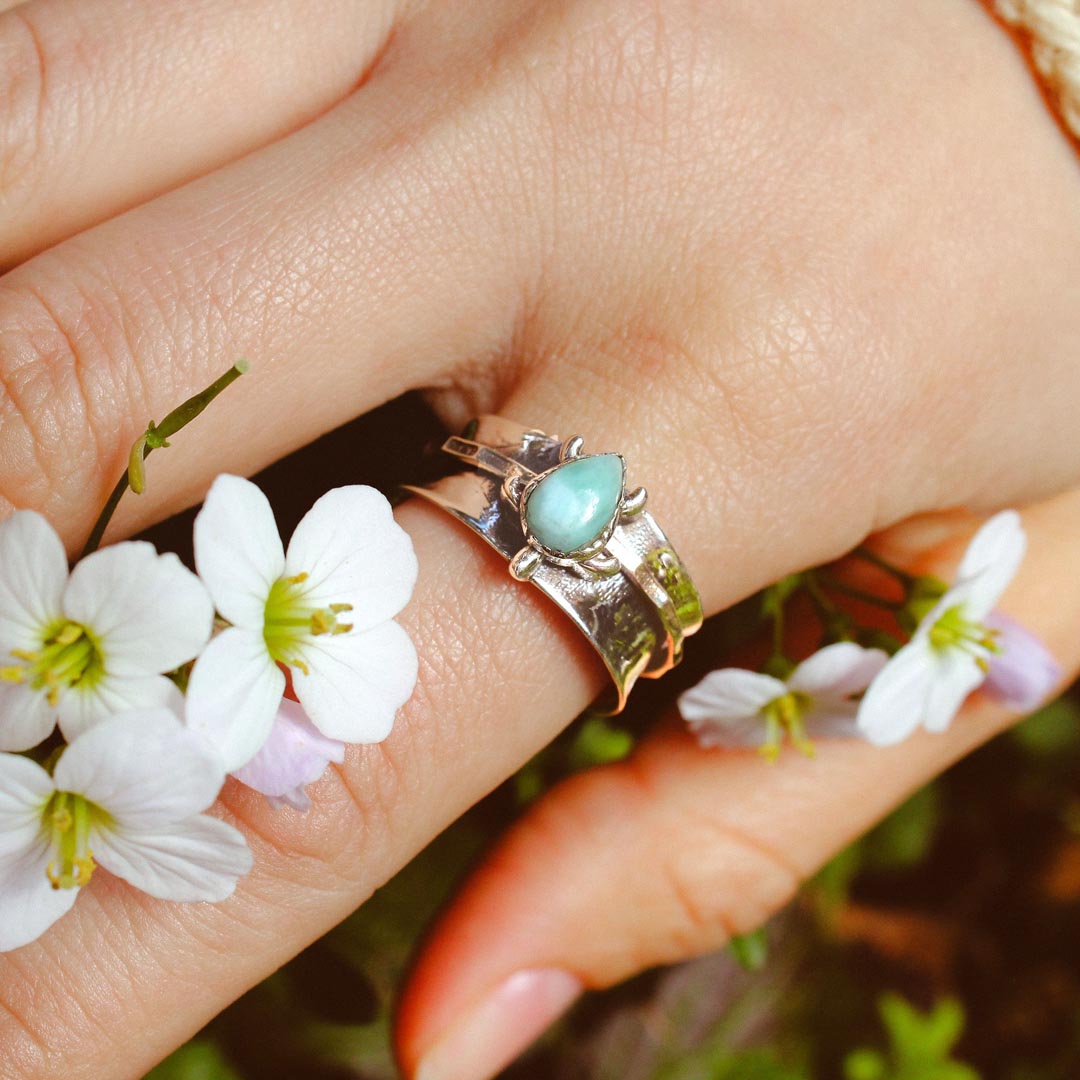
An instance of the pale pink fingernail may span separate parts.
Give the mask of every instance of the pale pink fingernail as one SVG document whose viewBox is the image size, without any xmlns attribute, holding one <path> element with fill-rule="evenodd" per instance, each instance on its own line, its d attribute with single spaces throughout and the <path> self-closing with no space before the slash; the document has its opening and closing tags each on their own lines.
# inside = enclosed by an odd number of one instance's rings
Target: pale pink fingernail
<svg viewBox="0 0 1080 1080">
<path fill-rule="evenodd" d="M 583 986 L 576 977 L 560 969 L 533 969 L 513 974 L 452 1025 L 427 1052 L 416 1069 L 413 1080 L 488 1080 L 516 1058 L 566 1010 L 582 992 Z"/>
</svg>

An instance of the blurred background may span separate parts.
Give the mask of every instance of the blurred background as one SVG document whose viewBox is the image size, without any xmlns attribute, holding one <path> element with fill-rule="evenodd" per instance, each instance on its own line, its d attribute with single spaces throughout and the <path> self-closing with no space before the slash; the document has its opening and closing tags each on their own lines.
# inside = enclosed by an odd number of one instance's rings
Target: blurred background
<svg viewBox="0 0 1080 1080">
<path fill-rule="evenodd" d="M 611 991 L 589 995 L 521 1061 L 503 1074 L 507 1080 L 1070 1080 L 1080 1079 L 1080 693 L 1074 690 L 954 767 L 828 865 L 771 924 L 710 958 L 645 974 Z M 428 923 L 473 862 L 531 800 L 571 772 L 625 756 L 660 708 L 760 629 L 760 602 L 755 597 L 709 622 L 688 651 L 687 662 L 660 683 L 641 684 L 627 712 L 612 720 L 588 714 L 444 833 L 354 915 L 233 1005 L 150 1074 L 148 1080 L 395 1080 L 389 1043 L 390 1015 L 412 951 Z M 371 483 L 393 497 L 396 484 L 425 474 L 424 446 L 441 442 L 443 431 L 419 398 L 410 394 L 312 444 L 258 475 L 286 536 L 318 494 L 341 483 Z M 192 511 L 157 526 L 147 537 L 190 562 Z M 597 910 L 596 933 L 603 934 L 605 912 Z"/>
</svg>

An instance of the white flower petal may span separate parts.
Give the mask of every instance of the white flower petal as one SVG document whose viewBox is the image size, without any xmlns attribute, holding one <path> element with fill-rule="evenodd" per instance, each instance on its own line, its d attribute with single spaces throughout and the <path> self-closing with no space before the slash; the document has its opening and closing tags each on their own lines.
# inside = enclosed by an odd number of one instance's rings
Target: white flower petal
<svg viewBox="0 0 1080 1080">
<path fill-rule="evenodd" d="M 958 649 L 951 649 L 938 654 L 936 668 L 927 697 L 923 722 L 928 732 L 941 733 L 948 729 L 969 694 L 985 680 L 985 673 L 978 665 L 975 657 L 969 653 Z"/>
<path fill-rule="evenodd" d="M 62 754 L 52 776 L 57 789 L 82 795 L 108 812 L 119 828 L 160 829 L 211 806 L 224 781 L 224 772 L 211 749 L 168 710 L 146 710 L 106 719 L 78 738 Z"/>
<path fill-rule="evenodd" d="M 914 733 L 923 721 L 931 683 L 935 675 L 934 655 L 925 639 L 916 638 L 901 649 L 885 666 L 870 686 L 859 704 L 857 716 L 858 730 L 872 743 L 879 746 L 892 745 L 902 741 Z"/>
<path fill-rule="evenodd" d="M 995 515 L 983 525 L 968 546 L 957 573 L 957 586 L 970 582 L 965 598 L 965 615 L 975 621 L 985 618 L 996 605 L 1016 574 L 1026 553 L 1027 541 L 1020 515 L 1010 510 Z"/>
<path fill-rule="evenodd" d="M 970 542 L 962 558 L 956 577 L 965 578 L 981 573 L 988 568 L 1004 564 L 1018 566 L 1026 549 L 1026 536 L 1020 515 L 1014 510 L 1006 510 L 996 514 L 983 523 Z"/>
<path fill-rule="evenodd" d="M 78 888 L 53 890 L 46 873 L 50 858 L 50 848 L 43 838 L 31 848 L 12 858 L 0 858 L 0 952 L 14 950 L 37 939 L 55 922 L 70 910 L 76 900 Z"/>
<path fill-rule="evenodd" d="M 250 872 L 253 858 L 242 833 L 226 823 L 204 815 L 197 815 L 173 824 L 169 830 L 158 833 L 123 829 L 91 833 L 91 844 L 97 861 L 109 871 L 150 895 L 162 900 L 192 902 L 200 901 L 219 902 L 228 898 L 234 891 L 238 878 Z"/>
<path fill-rule="evenodd" d="M 32 648 L 41 645 L 40 631 L 60 614 L 62 592 L 68 576 L 68 564 L 63 545 L 55 531 L 43 516 L 33 511 L 19 511 L 0 523 L 0 654 L 14 648 Z"/>
<path fill-rule="evenodd" d="M 382 741 L 391 731 L 397 709 L 407 701 L 415 686 L 418 668 L 416 651 L 406 631 L 397 622 L 387 621 L 366 631 L 317 638 L 304 654 L 311 675 L 294 670 L 293 683 L 296 694 L 312 723 L 327 737 L 349 743 L 370 743 Z"/>
<path fill-rule="evenodd" d="M 824 647 L 798 665 L 788 680 L 788 688 L 815 697 L 821 696 L 841 698 L 863 692 L 889 660 L 887 654 L 882 650 L 865 648 L 853 642 L 840 642 Z"/>
<path fill-rule="evenodd" d="M 185 716 L 187 724 L 210 742 L 217 752 L 226 771 L 238 769 L 252 759 L 268 739 L 285 687 L 285 676 L 269 656 L 261 630 L 231 627 L 212 639 L 195 664 L 187 688 Z"/>
<path fill-rule="evenodd" d="M 33 748 L 45 740 L 52 732 L 56 723 L 56 709 L 49 705 L 44 693 L 32 689 L 24 684 L 8 684 L 0 682 L 0 751 L 23 751 Z"/>
<path fill-rule="evenodd" d="M 289 577 L 306 571 L 305 594 L 317 607 L 335 602 L 352 604 L 353 610 L 341 617 L 359 632 L 392 618 L 408 603 L 417 577 L 418 567 L 410 536 L 395 522 L 389 501 L 373 487 L 356 485 L 333 489 L 318 499 L 300 522 L 290 541 L 286 558 L 286 573 Z"/>
<path fill-rule="evenodd" d="M 345 748 L 342 742 L 328 738 L 316 729 L 297 702 L 282 698 L 270 736 L 254 758 L 232 774 L 242 783 L 268 796 L 285 798 L 319 779 L 330 761 L 344 762 Z"/>
<path fill-rule="evenodd" d="M 734 722 L 752 718 L 759 720 L 759 714 L 765 705 L 787 693 L 787 685 L 772 676 L 737 668 L 727 668 L 710 672 L 694 687 L 679 696 L 678 706 L 683 719 L 693 724 L 703 721 L 725 721 Z"/>
<path fill-rule="evenodd" d="M 707 749 L 718 748 L 740 749 L 745 748 L 758 748 L 766 744 L 769 733 L 765 718 L 759 714 L 736 717 L 728 717 L 706 716 L 686 721 L 700 746 Z"/>
<path fill-rule="evenodd" d="M 803 716 L 803 721 L 807 737 L 812 740 L 821 739 L 851 738 L 860 734 L 857 722 L 859 703 L 850 699 L 842 700 L 814 700 Z"/>
<path fill-rule="evenodd" d="M 106 675 L 89 687 L 77 686 L 60 690 L 57 710 L 61 731 L 69 742 L 105 719 L 134 710 L 168 708 L 178 715 L 183 707 L 183 698 L 175 684 L 164 675 L 151 675 L 136 677 L 111 677 Z"/>
<path fill-rule="evenodd" d="M 284 572 L 285 556 L 272 509 L 266 497 L 256 485 L 242 478 L 222 473 L 216 478 L 195 521 L 194 540 L 196 566 L 220 614 L 236 625 L 262 631 L 265 615 L 265 603 L 272 585 Z"/>
<path fill-rule="evenodd" d="M 113 545 L 89 555 L 74 568 L 62 599 L 65 616 L 89 628 L 100 644 L 107 673 L 121 675 L 143 675 L 167 672 L 194 658 L 209 638 L 213 620 L 213 606 L 203 583 L 171 553 L 159 555 L 150 543 L 134 541 Z"/>
<path fill-rule="evenodd" d="M 43 835 L 42 814 L 45 805 L 55 790 L 52 780 L 44 768 L 27 758 L 11 754 L 0 754 L 0 857 L 9 857 L 17 852 L 23 852 L 34 846 Z M 0 889 L 4 880 L 0 875 Z"/>
</svg>

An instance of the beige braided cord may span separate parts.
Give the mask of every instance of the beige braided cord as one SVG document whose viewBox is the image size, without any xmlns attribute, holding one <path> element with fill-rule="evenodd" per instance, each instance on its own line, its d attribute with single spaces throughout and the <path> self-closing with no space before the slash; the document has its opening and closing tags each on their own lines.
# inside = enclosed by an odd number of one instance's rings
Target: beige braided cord
<svg viewBox="0 0 1080 1080">
<path fill-rule="evenodd" d="M 1080 0 L 995 0 L 994 7 L 1004 21 L 1020 29 L 1030 37 L 1033 61 L 1052 93 L 1056 96 L 1062 119 L 1074 136 L 1080 139 Z"/>
</svg>

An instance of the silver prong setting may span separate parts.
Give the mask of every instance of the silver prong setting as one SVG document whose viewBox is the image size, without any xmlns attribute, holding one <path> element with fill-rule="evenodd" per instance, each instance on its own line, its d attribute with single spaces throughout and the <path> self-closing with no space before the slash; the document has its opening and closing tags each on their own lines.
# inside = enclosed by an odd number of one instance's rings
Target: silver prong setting
<svg viewBox="0 0 1080 1080">
<path fill-rule="evenodd" d="M 593 577 L 610 577 L 620 572 L 622 568 L 621 562 L 607 551 L 601 551 L 585 561 L 576 564 L 575 569 L 584 576 Z"/>
<path fill-rule="evenodd" d="M 518 551 L 511 561 L 509 568 L 510 574 L 516 581 L 528 581 L 539 567 L 543 558 L 542 553 L 530 546 L 526 546 Z"/>
<path fill-rule="evenodd" d="M 565 442 L 562 447 L 560 453 L 560 461 L 564 462 L 581 456 L 584 442 L 583 436 L 579 435 L 574 435 Z"/>
<path fill-rule="evenodd" d="M 631 517 L 641 512 L 645 508 L 647 501 L 647 490 L 643 487 L 639 486 L 623 496 L 621 504 L 620 513 L 622 517 Z"/>
<path fill-rule="evenodd" d="M 514 473 L 507 476 L 503 482 L 502 489 L 504 497 L 514 505 L 520 507 L 522 504 L 522 498 L 528 482 L 520 473 Z"/>
</svg>

